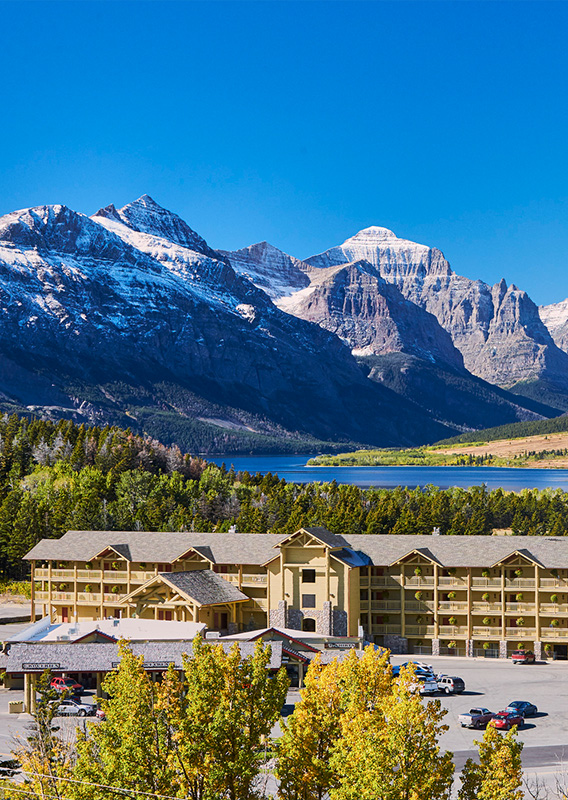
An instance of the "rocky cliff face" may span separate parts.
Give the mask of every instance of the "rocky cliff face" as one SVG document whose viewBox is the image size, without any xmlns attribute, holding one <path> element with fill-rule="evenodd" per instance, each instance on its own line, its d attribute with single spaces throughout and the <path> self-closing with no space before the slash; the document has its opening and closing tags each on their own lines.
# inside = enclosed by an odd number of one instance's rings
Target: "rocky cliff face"
<svg viewBox="0 0 568 800">
<path fill-rule="evenodd" d="M 246 278 L 269 295 L 274 300 L 291 295 L 295 292 L 309 286 L 310 280 L 306 274 L 307 266 L 302 262 L 278 249 L 267 242 L 261 242 L 236 251 L 218 251 L 224 256 L 228 258 L 234 270 L 240 275 Z"/>
<path fill-rule="evenodd" d="M 310 270 L 308 274 L 311 282 L 309 287 L 276 301 L 280 308 L 294 315 L 315 323 L 339 336 L 352 350 L 355 356 L 364 356 L 400 352 L 459 368 L 463 367 L 463 359 L 453 344 L 450 336 L 439 324 L 434 316 L 406 300 L 397 287 L 386 282 L 368 261 L 357 261 L 346 265 Z"/>
<path fill-rule="evenodd" d="M 512 285 L 507 287 L 504 280 L 494 286 L 456 275 L 439 250 L 398 238 L 389 229 L 373 227 L 360 232 L 340 245 L 305 260 L 308 265 L 321 269 L 348 263 L 357 259 L 365 259 L 375 266 L 383 279 L 397 286 L 406 299 L 434 315 L 442 327 L 450 334 L 454 344 L 462 354 L 466 368 L 475 375 L 503 387 L 512 387 L 519 383 L 545 380 L 562 392 L 568 391 L 568 357 L 559 350 L 539 316 L 537 308 L 525 292 Z"/>
<path fill-rule="evenodd" d="M 568 352 L 568 298 L 558 303 L 539 307 L 539 315 L 554 340 L 555 344 L 564 352 Z"/>
<path fill-rule="evenodd" d="M 281 312 L 259 288 L 235 273 L 227 258 L 215 252 L 184 222 L 145 196 L 119 210 L 110 205 L 90 218 L 62 206 L 43 206 L 0 217 L 0 391 L 4 406 L 33 408 L 36 413 L 55 405 L 59 416 L 74 409 L 99 422 L 109 420 L 109 409 L 128 415 L 133 424 L 168 441 L 179 441 L 180 424 L 193 435 L 199 422 L 217 430 L 236 429 L 285 437 L 303 436 L 378 444 L 401 444 L 439 438 L 449 430 L 367 378 L 341 340 L 319 327 Z M 216 438 L 213 449 L 224 450 L 228 439 Z"/>
</svg>

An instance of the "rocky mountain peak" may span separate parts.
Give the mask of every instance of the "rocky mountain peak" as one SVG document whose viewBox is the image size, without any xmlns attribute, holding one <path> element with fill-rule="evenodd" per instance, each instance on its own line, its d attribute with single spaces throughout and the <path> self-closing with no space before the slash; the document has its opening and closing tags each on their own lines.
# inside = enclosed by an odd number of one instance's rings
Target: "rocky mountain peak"
<svg viewBox="0 0 568 800">
<path fill-rule="evenodd" d="M 222 255 L 226 256 L 237 273 L 246 278 L 267 293 L 273 300 L 290 295 L 294 292 L 309 286 L 310 280 L 306 274 L 309 267 L 301 261 L 291 256 L 267 242 L 263 241 L 235 251 L 220 251 Z"/>
<path fill-rule="evenodd" d="M 375 242 L 398 239 L 397 235 L 391 230 L 387 228 L 379 226 L 370 226 L 370 227 L 363 229 L 345 241 L 344 244 L 350 243 Z"/>
<path fill-rule="evenodd" d="M 216 257 L 217 253 L 207 245 L 206 241 L 193 230 L 189 226 L 181 217 L 161 206 L 148 195 L 144 194 L 136 200 L 118 209 L 112 204 L 96 212 L 93 217 L 105 217 L 122 223 L 132 230 L 169 240 L 181 246 L 212 257 Z"/>
</svg>

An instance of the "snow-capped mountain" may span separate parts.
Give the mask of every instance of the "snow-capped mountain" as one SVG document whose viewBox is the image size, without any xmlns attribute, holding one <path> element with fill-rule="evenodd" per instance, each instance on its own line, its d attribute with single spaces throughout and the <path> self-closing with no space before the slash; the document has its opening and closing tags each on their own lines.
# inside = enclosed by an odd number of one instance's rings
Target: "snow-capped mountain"
<svg viewBox="0 0 568 800">
<path fill-rule="evenodd" d="M 38 413 L 82 413 L 92 420 L 121 422 L 190 448 L 228 451 L 237 437 L 251 449 L 263 448 L 262 441 L 312 437 L 379 444 L 402 443 L 439 438 L 449 430 L 385 388 L 369 381 L 340 339 L 317 326 L 280 311 L 265 293 L 234 271 L 226 257 L 213 250 L 179 218 L 145 196 L 119 210 L 110 205 L 90 218 L 61 205 L 27 209 L 0 217 L 0 398 L 4 409 L 31 408 Z"/>
<path fill-rule="evenodd" d="M 549 331 L 557 346 L 565 352 L 568 352 L 568 298 L 557 303 L 541 306 L 539 308 L 539 314 L 542 321 Z"/>
<path fill-rule="evenodd" d="M 507 286 L 504 280 L 493 286 L 455 274 L 440 250 L 399 238 L 387 228 L 370 227 L 321 254 L 305 259 L 306 264 L 322 269 L 364 259 L 374 265 L 383 279 L 397 286 L 405 298 L 434 315 L 440 324 L 451 336 L 454 344 L 462 354 L 466 368 L 472 373 L 492 383 L 507 388 L 543 380 L 562 394 L 568 390 L 568 356 L 559 350 L 539 316 L 538 309 L 525 292 L 513 285 Z"/>
<path fill-rule="evenodd" d="M 307 265 L 266 242 L 261 242 L 236 251 L 220 251 L 225 257 L 229 258 L 232 266 L 236 272 L 249 280 L 264 291 L 274 300 L 291 295 L 295 292 L 310 285 L 310 280 L 306 274 Z"/>
</svg>

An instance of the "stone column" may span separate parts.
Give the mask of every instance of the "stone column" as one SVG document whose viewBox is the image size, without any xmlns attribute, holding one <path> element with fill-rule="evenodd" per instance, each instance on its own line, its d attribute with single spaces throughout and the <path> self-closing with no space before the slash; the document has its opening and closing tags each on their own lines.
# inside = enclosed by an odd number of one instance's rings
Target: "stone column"
<svg viewBox="0 0 568 800">
<path fill-rule="evenodd" d="M 287 627 L 287 603 L 284 599 L 278 602 L 278 609 L 269 609 L 269 623 L 270 627 L 283 628 Z"/>
<path fill-rule="evenodd" d="M 466 646 L 466 656 L 469 657 L 474 657 L 474 640 L 472 639 L 468 639 L 465 644 Z"/>
<path fill-rule="evenodd" d="M 534 642 L 534 646 L 533 650 L 535 657 L 536 660 L 538 661 L 542 660 L 543 656 L 543 646 L 542 641 L 538 640 Z"/>
<path fill-rule="evenodd" d="M 499 658 L 507 658 L 508 653 L 507 652 L 507 641 L 502 639 L 499 643 Z"/>
<path fill-rule="evenodd" d="M 433 638 L 432 641 L 432 655 L 435 656 L 439 656 L 440 654 L 440 639 L 438 638 Z"/>
</svg>

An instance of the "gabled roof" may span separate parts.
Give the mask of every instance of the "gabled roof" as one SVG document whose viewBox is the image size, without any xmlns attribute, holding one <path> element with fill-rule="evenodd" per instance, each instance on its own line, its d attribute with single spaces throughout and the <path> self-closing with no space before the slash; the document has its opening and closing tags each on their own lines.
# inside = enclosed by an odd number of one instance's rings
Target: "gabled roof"
<svg viewBox="0 0 568 800">
<path fill-rule="evenodd" d="M 297 537 L 302 533 L 306 533 L 327 547 L 334 549 L 339 549 L 348 544 L 342 536 L 332 533 L 324 527 L 319 526 L 313 527 L 303 527 L 289 535 L 276 544 L 275 547 L 285 544 Z"/>
<path fill-rule="evenodd" d="M 518 556 L 528 561 L 534 565 L 543 566 L 540 562 L 531 555 L 528 550 L 524 549 L 520 549 L 509 552 L 506 556 L 501 558 L 493 564 L 488 565 L 491 567 L 495 567 L 502 564 L 504 562 L 513 557 Z"/>
<path fill-rule="evenodd" d="M 129 561 L 147 563 L 174 563 L 182 555 L 192 549 L 214 564 L 225 564 L 262 565 L 274 555 L 273 547 L 284 539 L 284 535 L 235 533 L 180 533 L 124 531 L 69 531 L 59 539 L 43 539 L 24 557 L 28 560 L 90 561 L 110 546 Z"/>
<path fill-rule="evenodd" d="M 435 563 L 439 566 L 443 566 L 441 562 L 436 557 L 432 555 L 431 551 L 427 548 L 413 548 L 403 555 L 399 557 L 387 566 L 392 566 L 402 561 L 412 555 L 419 555 L 423 557 L 432 563 Z"/>
<path fill-rule="evenodd" d="M 127 604 L 136 597 L 144 595 L 148 589 L 161 583 L 169 586 L 190 602 L 200 606 L 205 606 L 250 601 L 249 597 L 239 590 L 237 586 L 224 579 L 212 570 L 199 569 L 194 571 L 160 573 L 132 591 L 121 600 L 119 604 Z"/>
</svg>

